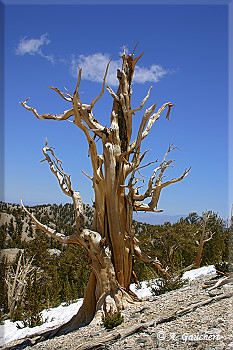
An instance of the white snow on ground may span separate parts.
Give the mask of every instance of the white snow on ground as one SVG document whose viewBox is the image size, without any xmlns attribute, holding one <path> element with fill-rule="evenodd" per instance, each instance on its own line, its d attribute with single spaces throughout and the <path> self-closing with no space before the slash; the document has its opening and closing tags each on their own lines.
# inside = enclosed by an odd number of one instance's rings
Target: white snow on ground
<svg viewBox="0 0 233 350">
<path fill-rule="evenodd" d="M 13 322 L 9 320 L 4 321 L 4 322 L 0 327 L 0 346 L 11 341 L 18 339 L 23 338 L 31 334 L 37 333 L 64 323 L 68 321 L 71 317 L 77 313 L 83 301 L 83 298 L 79 298 L 78 301 L 67 306 L 63 303 L 58 307 L 42 311 L 42 317 L 45 322 L 41 326 L 37 326 L 32 328 L 26 327 L 20 329 L 17 327 L 17 323 L 21 328 L 24 322 L 20 321 Z"/>
<path fill-rule="evenodd" d="M 137 294 L 138 297 L 142 299 L 145 298 L 152 296 L 151 290 L 150 286 L 156 288 L 158 288 L 156 284 L 156 280 L 154 280 L 148 281 L 144 281 L 140 283 L 140 288 L 138 288 L 138 285 L 134 283 L 135 284 L 131 284 L 130 288 L 133 292 Z M 199 278 L 200 278 L 211 275 L 216 273 L 216 270 L 213 264 L 209 266 L 201 267 L 202 268 L 195 269 L 188 271 L 183 274 L 182 279 L 186 279 L 193 280 Z"/>
<path fill-rule="evenodd" d="M 49 329 L 64 323 L 68 321 L 72 316 L 76 314 L 82 304 L 83 300 L 81 297 L 78 301 L 67 306 L 63 303 L 59 306 L 55 308 L 42 311 L 42 315 L 44 322 L 41 326 L 37 326 L 32 328 L 26 327 L 19 329 L 16 325 L 23 326 L 23 324 L 21 321 L 11 322 L 10 320 L 6 320 L 0 327 L 0 346 L 14 340 L 26 337 L 26 336 Z M 209 275 L 215 274 L 216 271 L 214 265 L 209 266 L 191 270 L 184 273 L 183 278 L 191 280 Z M 148 282 L 145 281 L 140 283 L 140 288 L 138 289 L 135 284 L 131 284 L 130 289 L 137 294 L 139 298 L 146 298 L 152 296 L 151 291 L 149 286 L 148 288 Z M 155 285 L 152 281 L 151 283 L 153 284 Z"/>
<path fill-rule="evenodd" d="M 184 273 L 182 277 L 184 279 L 194 280 L 195 279 L 200 278 L 211 275 L 216 273 L 216 270 L 214 265 L 208 265 L 210 266 L 205 266 L 200 268 L 191 270 Z"/>
<path fill-rule="evenodd" d="M 148 297 L 152 295 L 150 288 L 148 285 L 148 281 L 143 281 L 138 285 L 134 283 L 130 285 L 130 290 L 136 294 L 139 298 L 143 299 Z M 154 286 L 153 282 L 150 281 L 150 283 Z"/>
</svg>

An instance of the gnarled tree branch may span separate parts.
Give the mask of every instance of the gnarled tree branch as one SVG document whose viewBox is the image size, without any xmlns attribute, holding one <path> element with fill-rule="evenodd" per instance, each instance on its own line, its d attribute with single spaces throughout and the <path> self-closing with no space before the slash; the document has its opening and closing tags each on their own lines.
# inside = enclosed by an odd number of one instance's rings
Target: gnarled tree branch
<svg viewBox="0 0 233 350">
<path fill-rule="evenodd" d="M 103 83 L 101 92 L 98 96 L 98 97 L 93 100 L 92 101 L 90 106 L 91 110 L 92 110 L 96 102 L 101 98 L 104 93 L 106 79 L 110 63 L 111 63 L 112 59 L 108 62 L 105 73 L 103 80 Z"/>
<path fill-rule="evenodd" d="M 143 106 L 144 108 L 145 103 L 148 99 L 150 94 L 150 92 L 152 88 L 152 86 L 151 86 L 148 91 L 147 95 L 145 97 L 142 101 L 139 107 L 131 110 L 132 115 L 133 114 L 138 111 L 142 110 Z"/>
<path fill-rule="evenodd" d="M 59 183 L 61 189 L 64 194 L 70 197 L 72 197 L 72 193 L 73 191 L 71 187 L 71 183 L 70 178 L 64 171 L 62 165 L 62 161 L 60 160 L 56 157 L 52 148 L 48 147 L 48 142 L 46 138 L 46 143 L 42 150 L 45 157 L 41 162 L 46 161 L 47 161 L 50 167 L 51 172 L 55 175 Z M 51 157 L 48 154 L 48 152 L 51 152 L 53 159 L 52 161 Z"/>
<path fill-rule="evenodd" d="M 151 128 L 156 120 L 158 120 L 160 116 L 164 109 L 165 110 L 168 106 L 168 111 L 166 117 L 169 121 L 169 116 L 171 107 L 174 106 L 171 102 L 167 102 L 169 103 L 166 103 L 155 113 L 151 116 L 146 127 L 146 128 L 143 133 L 142 136 L 139 136 L 143 139 L 142 140 L 148 135 Z M 137 142 L 137 138 L 136 140 L 132 142 L 129 148 L 132 150 L 135 148 Z"/>
<path fill-rule="evenodd" d="M 142 140 L 143 132 L 145 128 L 147 122 L 151 115 L 154 111 L 156 106 L 156 103 L 149 108 L 147 109 L 146 110 L 144 114 L 139 128 L 137 137 L 134 149 L 134 155 L 132 161 L 130 165 L 126 171 L 126 174 L 128 174 L 137 167 L 138 167 L 142 159 L 140 155 L 141 144 Z"/>
<path fill-rule="evenodd" d="M 132 173 L 130 178 L 128 182 L 129 194 L 132 197 L 134 209 L 136 211 L 145 211 L 161 212 L 161 210 L 156 210 L 161 191 L 165 187 L 173 183 L 180 181 L 186 177 L 191 168 L 185 171 L 179 178 L 175 178 L 163 183 L 162 182 L 163 175 L 166 169 L 171 166 L 172 160 L 166 161 L 168 154 L 172 151 L 177 148 L 170 145 L 168 150 L 159 166 L 154 170 L 152 175 L 149 180 L 147 190 L 142 194 L 138 194 L 138 188 L 134 188 L 138 180 L 137 178 L 135 181 L 135 172 L 140 168 L 136 168 Z M 138 202 L 146 200 L 145 199 L 151 196 L 151 201 L 147 204 Z M 159 170 L 159 174 L 157 174 Z"/>
<path fill-rule="evenodd" d="M 142 252 L 138 244 L 139 241 L 135 238 L 134 239 L 134 251 L 136 256 L 141 260 L 147 263 L 153 264 L 159 271 L 168 277 L 171 277 L 168 273 L 166 269 L 162 268 L 162 266 L 160 262 L 157 258 L 152 258 L 146 254 Z"/>
<path fill-rule="evenodd" d="M 78 126 L 84 133 L 88 142 L 89 146 L 89 152 L 91 156 L 92 166 L 95 180 L 100 181 L 102 180 L 102 177 L 99 175 L 103 173 L 102 170 L 102 164 L 98 161 L 99 159 L 99 155 L 97 154 L 97 150 L 96 145 L 94 140 L 91 136 L 87 126 L 83 123 L 82 118 L 83 114 L 80 110 L 78 104 L 77 99 L 74 98 L 73 104 L 75 113 L 75 119 L 74 124 Z M 96 134 L 101 137 L 102 135 L 103 134 L 99 133 L 99 129 L 96 129 Z"/>
<path fill-rule="evenodd" d="M 68 236 L 65 235 L 56 231 L 56 230 L 51 228 L 46 225 L 43 224 L 36 219 L 34 215 L 27 210 L 23 204 L 22 199 L 21 200 L 21 204 L 23 209 L 30 217 L 39 229 L 41 229 L 41 230 L 49 235 L 59 242 L 62 243 L 66 244 L 70 243 L 74 243 L 78 244 L 78 241 L 76 235 Z"/>
<path fill-rule="evenodd" d="M 50 119 L 59 121 L 62 120 L 66 120 L 72 116 L 74 115 L 74 113 L 73 109 L 70 109 L 63 112 L 62 114 L 58 115 L 48 114 L 50 113 L 40 115 L 35 108 L 30 107 L 27 105 L 27 101 L 30 99 L 28 98 L 24 101 L 26 102 L 20 102 L 21 105 L 26 109 L 33 112 L 33 113 L 37 118 L 41 120 Z"/>
<path fill-rule="evenodd" d="M 79 96 L 79 88 L 81 80 L 81 74 L 82 70 L 79 66 L 79 75 L 77 84 L 73 96 L 73 105 L 74 109 L 75 119 L 74 123 L 78 126 L 84 131 L 84 127 L 80 127 L 82 124 L 81 120 L 83 120 L 92 131 L 100 137 L 102 137 L 102 133 L 105 129 L 105 127 L 101 125 L 98 121 L 93 115 L 92 110 L 96 102 L 100 99 L 103 94 L 103 90 L 105 85 L 105 81 L 108 69 L 110 62 L 109 62 L 107 66 L 105 76 L 103 80 L 103 88 L 100 94 L 97 98 L 92 101 L 91 105 L 85 104 L 82 103 Z M 87 132 L 85 131 L 86 136 L 87 136 Z"/>
<path fill-rule="evenodd" d="M 48 87 L 48 88 L 53 90 L 59 94 L 63 99 L 69 102 L 72 102 L 72 97 L 71 95 L 66 93 L 62 93 L 58 88 L 52 86 Z M 66 97 L 67 96 L 69 97 Z"/>
<path fill-rule="evenodd" d="M 48 143 L 46 139 L 46 144 L 44 148 L 43 147 L 43 152 L 46 158 L 42 161 L 47 161 L 50 167 L 51 172 L 54 174 L 57 179 L 59 183 L 60 187 L 64 194 L 72 198 L 74 205 L 76 220 L 76 224 L 78 229 L 80 229 L 84 226 L 83 205 L 81 197 L 79 192 L 73 190 L 71 184 L 70 175 L 68 176 L 64 171 L 62 165 L 62 161 L 57 158 L 54 153 L 52 149 L 48 147 Z M 48 155 L 48 151 L 50 151 L 52 155 L 53 159 Z"/>
</svg>

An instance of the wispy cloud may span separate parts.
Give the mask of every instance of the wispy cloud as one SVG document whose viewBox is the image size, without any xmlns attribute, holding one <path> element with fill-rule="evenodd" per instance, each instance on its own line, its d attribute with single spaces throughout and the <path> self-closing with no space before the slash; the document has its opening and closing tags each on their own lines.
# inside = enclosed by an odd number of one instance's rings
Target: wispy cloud
<svg viewBox="0 0 233 350">
<path fill-rule="evenodd" d="M 71 68 L 71 73 L 74 77 L 78 77 L 78 66 L 82 67 L 82 79 L 102 83 L 107 64 L 111 58 L 110 54 L 97 53 L 86 55 L 72 56 L 71 60 L 60 58 L 61 59 L 56 58 L 56 62 L 61 62 L 68 64 Z M 27 54 L 35 56 L 35 55 L 39 55 L 52 63 L 55 63 L 55 58 L 53 54 L 46 55 L 42 49 L 51 42 L 47 34 L 42 34 L 39 39 L 32 38 L 30 39 L 26 37 L 22 38 L 15 49 L 15 53 L 18 55 L 23 55 Z M 169 71 L 164 69 L 161 65 L 154 64 L 149 67 L 143 67 L 138 64 L 135 68 L 134 78 L 133 82 L 136 83 L 157 82 L 166 75 Z M 120 69 L 122 65 L 122 61 L 120 58 L 117 60 L 112 60 L 109 69 L 106 81 L 108 85 L 117 86 L 118 82 L 116 75 L 117 69 Z M 127 54 L 128 52 L 128 47 L 124 47 Z M 121 55 L 124 48 L 121 48 Z"/>
<path fill-rule="evenodd" d="M 26 55 L 24 54 L 34 55 L 38 54 L 39 55 L 53 63 L 54 63 L 54 56 L 52 55 L 45 55 L 43 51 L 42 52 L 42 47 L 49 44 L 50 42 L 49 37 L 48 39 L 48 34 L 44 34 L 38 39 L 28 39 L 25 35 L 25 37 L 21 39 L 18 45 L 15 50 L 16 55 Z"/>
<path fill-rule="evenodd" d="M 89 80 L 95 82 L 102 82 L 103 78 L 106 68 L 107 64 L 111 58 L 109 54 L 96 53 L 89 55 L 80 55 L 77 57 L 73 56 L 71 63 L 71 71 L 73 76 L 76 77 L 78 76 L 78 71 L 77 66 L 80 66 L 82 69 L 82 79 Z M 162 67 L 162 66 L 154 64 L 148 68 L 137 66 L 135 68 L 134 83 L 157 82 L 164 76 L 169 72 Z M 118 85 L 118 81 L 116 77 L 116 72 L 118 68 L 121 68 L 122 62 L 121 58 L 118 60 L 112 61 L 110 65 L 106 82 L 111 85 L 116 86 Z"/>
<path fill-rule="evenodd" d="M 82 79 L 90 80 L 94 82 L 102 82 L 107 65 L 111 58 L 110 55 L 106 54 L 98 53 L 93 54 L 85 56 L 80 54 L 77 59 L 73 56 L 71 63 L 71 71 L 73 76 L 76 77 L 78 76 L 78 71 L 77 66 L 82 67 Z M 112 61 L 109 68 L 107 77 L 106 81 L 108 84 L 117 85 L 117 81 L 116 74 L 117 69 L 121 67 L 120 61 Z"/>
<path fill-rule="evenodd" d="M 159 65 L 154 64 L 150 66 L 152 67 L 146 68 L 138 66 L 135 67 L 134 80 L 134 82 L 140 83 L 151 82 L 157 82 L 164 76 L 168 73 L 168 70 L 166 70 L 160 65 Z"/>
</svg>

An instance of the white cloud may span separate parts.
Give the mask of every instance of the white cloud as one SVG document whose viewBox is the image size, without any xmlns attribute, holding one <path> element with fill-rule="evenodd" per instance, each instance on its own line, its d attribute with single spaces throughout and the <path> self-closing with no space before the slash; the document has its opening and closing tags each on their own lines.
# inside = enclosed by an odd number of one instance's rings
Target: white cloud
<svg viewBox="0 0 233 350">
<path fill-rule="evenodd" d="M 38 54 L 39 55 L 53 63 L 54 61 L 54 56 L 52 55 L 45 55 L 42 50 L 42 46 L 47 45 L 51 42 L 48 38 L 48 34 L 44 34 L 38 39 L 28 39 L 25 35 L 25 37 L 21 39 L 16 49 L 15 48 L 15 53 L 18 55 L 23 55 L 27 54 L 34 55 Z"/>
<path fill-rule="evenodd" d="M 61 62 L 71 64 L 71 72 L 74 77 L 78 77 L 78 66 L 82 67 L 82 79 L 102 83 L 107 65 L 111 58 L 110 54 L 97 53 L 86 55 L 81 54 L 78 57 L 72 56 L 71 62 L 65 58 L 56 59 L 57 62 Z M 43 34 L 39 39 L 29 39 L 25 37 L 21 39 L 15 51 L 16 55 L 23 55 L 27 54 L 32 55 L 39 55 L 53 63 L 55 62 L 54 55 L 45 55 L 41 48 L 50 43 L 50 41 L 47 34 Z M 169 72 L 160 65 L 154 64 L 147 68 L 136 65 L 133 82 L 136 83 L 157 82 Z M 113 86 L 118 86 L 118 81 L 116 77 L 117 69 L 121 69 L 122 64 L 122 60 L 120 57 L 117 61 L 113 59 L 109 67 L 106 83 Z M 128 52 L 128 47 L 124 47 L 127 54 Z M 124 51 L 122 46 L 120 55 Z"/>
<path fill-rule="evenodd" d="M 155 64 L 148 68 L 145 68 L 137 66 L 135 68 L 134 78 L 134 82 L 140 83 L 151 82 L 158 82 L 162 77 L 168 73 L 168 71 L 164 70 L 162 66 L 160 65 L 155 65 Z"/>
<path fill-rule="evenodd" d="M 76 77 L 78 76 L 78 70 L 77 66 L 80 66 L 82 69 L 82 79 L 84 79 L 96 82 L 102 82 L 107 65 L 110 59 L 111 58 L 109 54 L 96 53 L 89 55 L 79 55 L 77 59 L 73 56 L 71 63 L 71 67 L 72 75 Z M 135 67 L 134 80 L 133 78 L 134 83 L 157 82 L 165 75 L 169 72 L 161 66 L 155 64 L 148 68 L 137 66 Z M 120 59 L 111 62 L 108 73 L 106 81 L 109 85 L 118 86 L 118 81 L 116 77 L 116 73 L 118 68 L 120 69 L 122 65 L 122 60 Z"/>
<path fill-rule="evenodd" d="M 73 76 L 78 77 L 78 70 L 77 66 L 82 67 L 82 79 L 84 79 L 96 82 L 102 82 L 105 73 L 106 67 L 111 58 L 110 55 L 106 54 L 98 53 L 93 54 L 85 56 L 86 55 L 79 55 L 78 58 L 72 57 L 71 68 Z M 107 84 L 116 85 L 118 82 L 116 77 L 116 73 L 117 69 L 121 67 L 121 63 L 119 59 L 119 61 L 112 61 L 109 68 L 107 78 L 106 80 Z"/>
</svg>

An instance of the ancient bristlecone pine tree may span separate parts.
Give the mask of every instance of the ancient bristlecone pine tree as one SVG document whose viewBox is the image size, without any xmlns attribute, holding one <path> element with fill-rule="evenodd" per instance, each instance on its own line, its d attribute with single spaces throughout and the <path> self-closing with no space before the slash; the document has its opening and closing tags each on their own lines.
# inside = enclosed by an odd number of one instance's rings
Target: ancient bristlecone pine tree
<svg viewBox="0 0 233 350">
<path fill-rule="evenodd" d="M 93 172 L 91 179 L 95 196 L 94 206 L 95 212 L 92 230 L 85 228 L 84 223 L 82 199 L 79 192 L 72 188 L 71 179 L 64 171 L 60 161 L 48 145 L 47 140 L 43 152 L 51 171 L 55 175 L 64 194 L 72 198 L 76 217 L 76 234 L 72 236 L 66 236 L 41 223 L 23 206 L 24 210 L 30 215 L 37 227 L 45 232 L 61 243 L 82 245 L 87 251 L 91 262 L 92 272 L 85 293 L 83 304 L 76 315 L 66 324 L 59 328 L 58 333 L 62 334 L 76 329 L 81 325 L 87 324 L 95 317 L 99 317 L 104 312 L 120 310 L 137 300 L 136 295 L 130 291 L 129 287 L 133 271 L 133 263 L 135 255 L 144 261 L 152 263 L 162 272 L 166 273 L 157 259 L 153 259 L 142 253 L 138 245 L 138 241 L 134 236 L 134 232 L 132 220 L 133 211 L 144 211 L 157 212 L 157 206 L 161 191 L 165 187 L 171 184 L 182 180 L 188 174 L 189 170 L 185 170 L 181 177 L 163 182 L 163 174 L 173 161 L 166 161 L 167 156 L 175 147 L 170 146 L 162 161 L 153 172 L 150 178 L 145 192 L 140 194 L 137 187 L 138 178 L 136 176 L 138 170 L 144 167 L 141 163 L 146 153 L 141 154 L 141 144 L 150 132 L 152 126 L 159 118 L 162 112 L 167 109 L 167 120 L 173 103 L 167 102 L 155 112 L 156 104 L 145 110 L 141 122 L 136 139 L 131 141 L 132 125 L 132 119 L 136 117 L 135 113 L 141 111 L 149 96 L 150 89 L 138 108 L 131 109 L 132 82 L 135 66 L 142 54 L 138 57 L 134 57 L 134 54 L 126 54 L 124 50 L 122 57 L 122 69 L 117 71 L 119 86 L 116 93 L 107 85 L 107 89 L 113 98 L 113 105 L 110 118 L 110 127 L 103 126 L 93 115 L 93 108 L 104 92 L 107 73 L 111 60 L 107 65 L 101 93 L 90 104 L 86 104 L 81 101 L 79 94 L 79 89 L 81 78 L 81 68 L 79 68 L 79 75 L 77 85 L 73 95 L 66 93 L 62 93 L 59 89 L 52 87 L 62 98 L 71 104 L 71 108 L 60 115 L 45 114 L 39 115 L 37 110 L 27 105 L 27 100 L 21 103 L 23 107 L 33 112 L 38 119 L 66 120 L 74 116 L 73 124 L 83 131 L 88 143 Z M 98 154 L 95 139 L 96 136 L 101 139 L 103 154 Z M 142 202 L 147 198 L 151 198 L 147 204 Z"/>
</svg>

